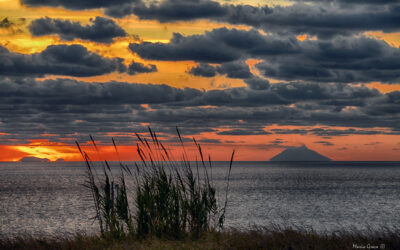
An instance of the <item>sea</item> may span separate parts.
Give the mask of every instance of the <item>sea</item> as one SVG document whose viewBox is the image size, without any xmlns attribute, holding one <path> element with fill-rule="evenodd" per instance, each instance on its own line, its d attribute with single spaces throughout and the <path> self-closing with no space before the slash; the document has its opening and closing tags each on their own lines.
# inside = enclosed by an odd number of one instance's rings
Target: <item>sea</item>
<svg viewBox="0 0 400 250">
<path fill-rule="evenodd" d="M 339 231 L 355 231 L 382 230 L 386 228 L 398 228 L 400 224 L 400 162 L 336 162 L 233 162 L 228 188 L 225 227 L 233 227 L 241 229 L 249 229 L 257 227 L 270 227 L 304 229 L 320 233 L 331 233 Z M 24 235 L 45 237 L 50 236 L 98 233 L 98 222 L 93 219 L 95 212 L 90 191 L 84 184 L 86 179 L 86 170 L 84 162 L 56 162 L 40 163 L 18 162 L 0 162 L 0 237 L 11 237 Z M 224 204 L 229 162 L 214 162 L 211 170 L 212 182 L 217 188 L 219 204 Z M 115 162 L 110 164 L 114 176 L 118 176 L 121 171 Z M 101 175 L 102 167 L 100 163 L 95 169 Z M 134 166 L 131 161 L 127 166 Z"/>
</svg>

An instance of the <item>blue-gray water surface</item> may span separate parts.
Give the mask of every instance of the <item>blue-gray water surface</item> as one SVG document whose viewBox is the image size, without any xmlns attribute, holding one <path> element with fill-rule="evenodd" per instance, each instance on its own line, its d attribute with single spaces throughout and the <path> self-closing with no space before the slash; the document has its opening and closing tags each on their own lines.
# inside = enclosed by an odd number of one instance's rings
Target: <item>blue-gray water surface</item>
<svg viewBox="0 0 400 250">
<path fill-rule="evenodd" d="M 241 162 L 234 162 L 229 187 L 226 226 L 245 228 L 256 226 L 267 226 L 272 224 L 285 227 L 289 226 L 313 229 L 319 232 L 332 232 L 338 230 L 365 230 L 369 228 L 395 227 L 400 225 L 400 162 L 347 162 L 301 163 Z M 66 235 L 78 232 L 90 234 L 98 232 L 97 223 L 93 221 L 94 209 L 89 190 L 83 186 L 85 179 L 85 164 L 80 162 L 46 163 L 11 163 L 2 162 L 0 166 L 0 236 L 9 236 L 24 235 L 43 236 Z M 220 202 L 223 203 L 225 195 L 225 179 L 229 163 L 216 161 L 212 170 L 213 180 L 220 193 Z M 116 167 L 113 171 L 117 174 L 119 170 Z"/>
</svg>

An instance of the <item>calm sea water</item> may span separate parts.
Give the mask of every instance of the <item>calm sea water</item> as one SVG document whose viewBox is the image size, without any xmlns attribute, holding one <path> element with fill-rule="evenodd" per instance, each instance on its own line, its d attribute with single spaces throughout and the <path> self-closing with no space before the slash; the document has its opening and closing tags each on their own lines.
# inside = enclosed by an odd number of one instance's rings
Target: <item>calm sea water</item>
<svg viewBox="0 0 400 250">
<path fill-rule="evenodd" d="M 235 162 L 232 171 L 228 201 L 226 226 L 244 227 L 275 225 L 311 228 L 319 232 L 332 232 L 336 230 L 342 230 L 392 227 L 400 225 L 400 162 L 350 162 L 304 163 L 291 164 L 262 162 Z M 85 167 L 83 163 L 66 163 L 0 163 L 0 236 L 12 236 L 24 234 L 41 236 L 73 234 L 77 232 L 97 233 L 97 224 L 90 218 L 95 215 L 89 190 L 82 186 L 85 180 Z M 216 162 L 213 168 L 213 182 L 222 191 L 225 187 L 225 179 L 228 163 Z"/>
</svg>

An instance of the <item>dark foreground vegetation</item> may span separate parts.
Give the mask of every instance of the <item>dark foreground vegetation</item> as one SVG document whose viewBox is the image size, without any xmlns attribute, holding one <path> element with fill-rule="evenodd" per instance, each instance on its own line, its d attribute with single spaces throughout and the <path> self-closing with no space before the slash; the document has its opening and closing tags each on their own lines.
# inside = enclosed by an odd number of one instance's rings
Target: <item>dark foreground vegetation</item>
<svg viewBox="0 0 400 250">
<path fill-rule="evenodd" d="M 223 229 L 228 201 L 229 181 L 234 155 L 233 150 L 227 170 L 226 181 L 221 194 L 217 194 L 217 190 L 213 183 L 211 156 L 206 157 L 200 145 L 193 139 L 197 152 L 197 161 L 188 161 L 194 156 L 188 156 L 178 128 L 177 133 L 183 151 L 178 159 L 166 148 L 150 128 L 148 138 L 136 134 L 138 140 L 137 152 L 142 161 L 130 167 L 120 161 L 118 169 L 111 167 L 107 161 L 102 162 L 103 166 L 97 167 L 88 154 L 77 145 L 86 164 L 87 178 L 85 185 L 90 191 L 95 214 L 94 219 L 98 222 L 100 234 L 96 236 L 78 235 L 71 237 L 32 238 L 24 237 L 9 239 L 0 239 L 0 249 L 196 249 L 400 249 L 400 229 L 384 229 L 362 233 L 355 230 L 351 231 L 323 234 L 304 229 L 282 228 L 275 226 L 268 228 L 259 228 L 243 231 L 232 229 Z M 93 146 L 97 149 L 96 143 L 91 136 Z M 118 155 L 118 149 L 113 139 L 115 149 Z M 101 152 L 97 151 L 100 157 Z"/>
<path fill-rule="evenodd" d="M 366 234 L 346 232 L 331 234 L 318 234 L 310 232 L 289 229 L 285 230 L 281 230 L 253 229 L 255 230 L 242 231 L 230 230 L 219 232 L 210 232 L 204 233 L 195 239 L 190 238 L 185 238 L 178 240 L 160 238 L 152 236 L 143 239 L 129 238 L 131 237 L 118 239 L 95 236 L 92 237 L 79 235 L 69 238 L 49 238 L 45 239 L 29 238 L 19 238 L 11 240 L 0 240 L 0 249 L 110 249 L 319 249 L 323 250 L 336 249 L 400 249 L 400 231 L 387 231 L 373 232 Z"/>
<path fill-rule="evenodd" d="M 118 168 L 112 168 L 107 161 L 103 161 L 103 167 L 98 168 L 87 153 L 81 149 L 79 142 L 77 145 L 86 163 L 87 179 L 85 186 L 91 191 L 95 212 L 95 218 L 99 224 L 99 230 L 103 237 L 118 239 L 126 237 L 133 237 L 141 239 L 149 237 L 154 237 L 178 240 L 188 237 L 195 239 L 205 232 L 220 231 L 223 227 L 228 199 L 229 181 L 235 150 L 231 154 L 230 163 L 227 169 L 225 196 L 217 196 L 217 190 L 213 184 L 211 156 L 205 157 L 201 146 L 192 138 L 197 151 L 196 158 L 200 159 L 193 162 L 188 160 L 193 156 L 188 156 L 183 140 L 177 127 L 178 140 L 182 147 L 182 152 L 178 159 L 171 151 L 166 148 L 153 131 L 149 127 L 149 134 L 148 138 L 136 134 L 138 140 L 137 153 L 141 160 L 131 167 L 120 162 Z M 92 142 L 99 155 L 101 155 L 92 136 Z M 118 155 L 118 149 L 113 139 L 115 149 Z M 132 185 L 126 185 L 129 180 Z"/>
</svg>

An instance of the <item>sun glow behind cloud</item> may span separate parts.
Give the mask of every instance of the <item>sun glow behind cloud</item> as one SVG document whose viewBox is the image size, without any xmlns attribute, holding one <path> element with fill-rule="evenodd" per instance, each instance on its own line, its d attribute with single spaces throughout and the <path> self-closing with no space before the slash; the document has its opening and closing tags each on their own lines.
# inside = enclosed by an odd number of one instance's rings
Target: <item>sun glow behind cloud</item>
<svg viewBox="0 0 400 250">
<path fill-rule="evenodd" d="M 69 145 L 62 143 L 51 143 L 47 140 L 39 140 L 33 141 L 27 145 L 9 146 L 10 149 L 21 152 L 25 154 L 25 156 L 30 156 L 40 158 L 46 158 L 52 161 L 59 159 L 70 160 L 77 160 L 79 153 L 76 148 L 72 147 Z M 12 159 L 15 160 L 17 159 Z"/>
</svg>

